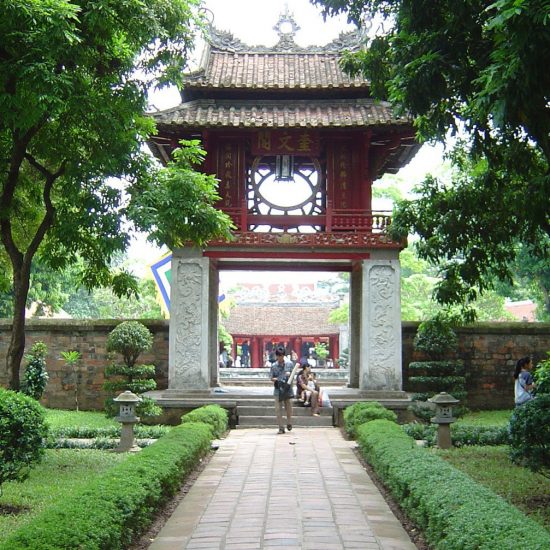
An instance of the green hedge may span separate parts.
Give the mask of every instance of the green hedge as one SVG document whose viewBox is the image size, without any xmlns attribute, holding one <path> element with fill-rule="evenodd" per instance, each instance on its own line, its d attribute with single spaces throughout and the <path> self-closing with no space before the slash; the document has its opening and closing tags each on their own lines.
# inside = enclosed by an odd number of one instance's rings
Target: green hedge
<svg viewBox="0 0 550 550">
<path fill-rule="evenodd" d="M 397 415 L 392 411 L 386 408 L 379 403 L 374 401 L 375 402 L 357 402 L 345 408 L 343 413 L 344 419 L 344 426 L 347 434 L 352 437 L 356 437 L 356 428 L 366 422 L 367 422 L 377 419 L 383 419 L 395 422 L 397 422 Z"/>
<path fill-rule="evenodd" d="M 461 424 L 451 424 L 451 436 L 452 442 L 455 447 L 459 447 L 473 445 L 507 445 L 510 439 L 508 426 L 485 426 Z M 406 434 L 418 440 L 425 440 L 430 447 L 436 444 L 436 436 L 437 426 L 433 424 L 409 423 L 402 426 Z"/>
<path fill-rule="evenodd" d="M 50 428 L 49 435 L 51 439 L 66 438 L 79 438 L 83 439 L 104 438 L 116 438 L 120 437 L 121 431 L 121 426 L 100 427 L 78 426 L 73 426 Z M 138 424 L 134 426 L 134 434 L 136 438 L 147 439 L 158 439 L 170 431 L 171 426 L 159 425 L 148 426 L 146 425 Z"/>
<path fill-rule="evenodd" d="M 125 548 L 150 525 L 159 506 L 178 491 L 183 481 L 209 449 L 211 444 L 211 429 L 205 424 L 187 423 L 173 429 L 155 443 L 112 468 L 104 475 L 90 482 L 81 492 L 66 499 L 63 503 L 48 510 L 14 533 L 0 545 L 0 550 L 17 550 L 21 549 L 44 550 L 78 548 L 89 550 L 109 549 L 114 550 Z"/>
<path fill-rule="evenodd" d="M 406 435 L 400 426 L 385 420 L 376 420 L 357 427 L 358 443 L 364 456 L 398 501 L 404 510 L 423 532 L 429 544 L 437 550 L 454 550 L 474 548 L 480 550 L 514 550 L 521 547 L 531 550 L 542 550 L 550 548 L 550 535 L 546 530 L 495 494 L 426 449 L 417 447 L 413 439 Z"/>
<path fill-rule="evenodd" d="M 207 405 L 196 409 L 182 416 L 181 421 L 182 423 L 193 422 L 201 422 L 210 426 L 213 438 L 219 438 L 224 434 L 228 427 L 228 414 L 226 410 L 220 406 L 215 404 L 211 405 Z"/>
</svg>

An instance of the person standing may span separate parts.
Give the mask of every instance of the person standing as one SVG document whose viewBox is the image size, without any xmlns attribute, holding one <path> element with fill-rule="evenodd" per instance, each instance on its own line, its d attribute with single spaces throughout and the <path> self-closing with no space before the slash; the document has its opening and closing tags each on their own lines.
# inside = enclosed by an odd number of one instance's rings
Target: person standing
<svg viewBox="0 0 550 550">
<path fill-rule="evenodd" d="M 515 384 L 514 388 L 515 400 L 515 405 L 519 406 L 534 398 L 532 392 L 535 386 L 531 372 L 532 365 L 532 361 L 530 357 L 526 356 L 517 361 L 514 373 Z"/>
<path fill-rule="evenodd" d="M 271 365 L 270 377 L 274 385 L 274 397 L 276 414 L 279 427 L 278 434 L 285 434 L 285 429 L 282 414 L 282 408 L 284 405 L 287 419 L 287 423 L 286 427 L 288 431 L 292 431 L 292 404 L 293 392 L 291 387 L 288 382 L 293 369 L 293 364 L 289 361 L 285 361 L 285 349 L 279 346 L 275 351 L 275 362 Z"/>
</svg>

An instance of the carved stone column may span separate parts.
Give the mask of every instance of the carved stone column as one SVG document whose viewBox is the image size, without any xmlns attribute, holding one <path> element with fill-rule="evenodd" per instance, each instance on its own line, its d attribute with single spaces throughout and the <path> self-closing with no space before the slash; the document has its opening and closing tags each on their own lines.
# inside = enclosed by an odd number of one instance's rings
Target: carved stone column
<svg viewBox="0 0 550 550">
<path fill-rule="evenodd" d="M 361 338 L 360 379 L 360 389 L 367 390 L 377 390 L 398 391 L 402 390 L 402 359 L 400 293 L 400 267 L 399 260 L 391 260 L 374 259 L 363 261 L 362 278 Z"/>
<path fill-rule="evenodd" d="M 203 390 L 217 384 L 217 271 L 212 268 L 209 258 L 202 257 L 201 251 L 193 249 L 179 249 L 173 251 L 172 264 L 171 296 L 169 342 L 169 391 Z"/>
</svg>

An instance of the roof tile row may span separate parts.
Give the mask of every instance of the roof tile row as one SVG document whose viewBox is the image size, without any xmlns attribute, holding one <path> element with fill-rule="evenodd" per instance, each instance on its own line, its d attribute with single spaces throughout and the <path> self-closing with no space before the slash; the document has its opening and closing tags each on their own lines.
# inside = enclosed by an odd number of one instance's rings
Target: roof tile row
<svg viewBox="0 0 550 550">
<path fill-rule="evenodd" d="M 283 128 L 303 127 L 314 128 L 343 127 L 358 127 L 403 124 L 410 122 L 404 117 L 396 116 L 388 103 L 364 100 L 320 100 L 280 101 L 276 102 L 262 101 L 228 101 L 200 100 L 188 102 L 168 110 L 153 114 L 154 119 L 160 124 L 199 128 L 204 127 L 237 127 L 260 128 L 264 127 Z"/>
<path fill-rule="evenodd" d="M 359 88 L 368 89 L 370 83 L 361 77 L 351 77 L 342 71 L 339 63 L 340 55 L 332 54 L 241 53 L 221 51 L 211 51 L 206 69 L 188 77 L 185 87 L 189 89 L 196 88 L 247 88 L 262 89 Z"/>
</svg>

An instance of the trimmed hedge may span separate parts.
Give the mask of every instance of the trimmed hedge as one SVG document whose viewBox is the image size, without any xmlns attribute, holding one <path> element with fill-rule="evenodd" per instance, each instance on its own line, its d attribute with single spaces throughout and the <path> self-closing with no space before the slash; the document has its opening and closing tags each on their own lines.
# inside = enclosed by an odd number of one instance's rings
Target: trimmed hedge
<svg viewBox="0 0 550 550">
<path fill-rule="evenodd" d="M 542 527 L 498 496 L 426 449 L 417 447 L 413 439 L 406 435 L 399 425 L 385 420 L 375 420 L 357 427 L 358 443 L 362 453 L 411 519 L 421 528 L 429 543 L 437 550 L 455 550 L 473 548 L 480 550 L 514 550 L 520 547 L 532 550 L 542 550 L 550 548 L 550 534 Z"/>
<path fill-rule="evenodd" d="M 155 443 L 112 468 L 104 475 L 92 481 L 79 493 L 68 498 L 61 504 L 51 508 L 14 533 L 0 545 L 0 550 L 17 550 L 21 549 L 44 550 L 78 548 L 89 550 L 109 549 L 114 550 L 125 548 L 150 525 L 159 506 L 178 491 L 183 481 L 209 449 L 211 444 L 211 430 L 207 425 L 196 423 L 187 423 L 173 429 Z"/>
<path fill-rule="evenodd" d="M 66 438 L 80 438 L 84 439 L 103 438 L 116 438 L 120 437 L 121 431 L 121 426 L 99 427 L 75 426 L 50 428 L 49 435 L 51 439 Z M 134 433 L 137 438 L 148 439 L 158 439 L 170 431 L 171 427 L 163 425 L 156 425 L 150 426 L 139 424 L 134 425 Z"/>
<path fill-rule="evenodd" d="M 212 405 L 207 405 L 196 409 L 182 416 L 181 421 L 184 424 L 188 422 L 201 422 L 207 424 L 211 429 L 213 438 L 218 438 L 222 436 L 228 428 L 228 414 L 226 410 L 218 405 L 214 404 Z"/>
<path fill-rule="evenodd" d="M 507 445 L 510 439 L 508 426 L 485 426 L 461 424 L 453 424 L 451 427 L 451 436 L 452 442 L 455 447 L 459 447 L 473 445 Z M 406 434 L 418 440 L 425 440 L 428 446 L 432 446 L 436 444 L 436 438 L 437 426 L 433 424 L 410 423 L 401 425 Z"/>
<path fill-rule="evenodd" d="M 392 411 L 386 408 L 378 402 L 357 402 L 344 409 L 344 424 L 346 433 L 352 437 L 356 437 L 356 431 L 357 427 L 364 423 L 377 419 L 383 419 L 395 422 L 397 422 L 397 415 Z"/>
</svg>

